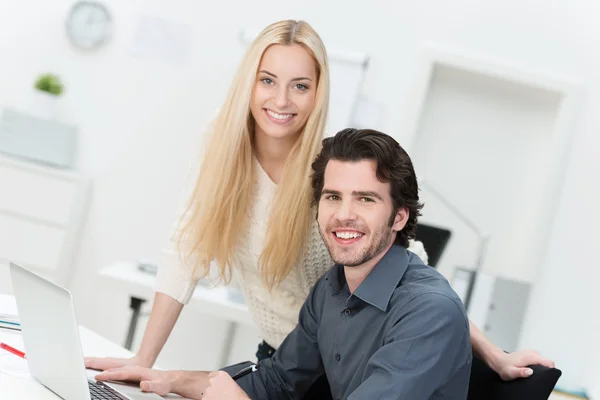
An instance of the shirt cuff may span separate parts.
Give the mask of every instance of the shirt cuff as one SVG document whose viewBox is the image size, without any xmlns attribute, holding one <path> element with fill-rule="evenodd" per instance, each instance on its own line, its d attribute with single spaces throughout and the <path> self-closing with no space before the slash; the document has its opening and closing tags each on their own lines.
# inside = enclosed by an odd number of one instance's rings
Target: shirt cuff
<svg viewBox="0 0 600 400">
<path fill-rule="evenodd" d="M 244 368 L 248 367 L 255 364 L 257 364 L 253 362 L 248 361 L 244 362 L 243 362 L 229 366 L 219 369 L 222 371 L 227 372 L 230 376 L 234 376 L 237 373 Z"/>
</svg>

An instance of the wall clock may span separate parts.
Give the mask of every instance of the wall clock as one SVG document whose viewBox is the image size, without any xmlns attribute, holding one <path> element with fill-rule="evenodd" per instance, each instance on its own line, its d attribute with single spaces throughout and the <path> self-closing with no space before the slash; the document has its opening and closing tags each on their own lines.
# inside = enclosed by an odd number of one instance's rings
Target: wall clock
<svg viewBox="0 0 600 400">
<path fill-rule="evenodd" d="M 112 34 L 113 26 L 112 16 L 106 7 L 102 3 L 94 1 L 79 1 L 73 5 L 67 18 L 66 29 L 68 37 L 72 44 L 78 48 L 85 50 L 90 50 L 95 49 L 106 43 L 110 38 Z"/>
</svg>

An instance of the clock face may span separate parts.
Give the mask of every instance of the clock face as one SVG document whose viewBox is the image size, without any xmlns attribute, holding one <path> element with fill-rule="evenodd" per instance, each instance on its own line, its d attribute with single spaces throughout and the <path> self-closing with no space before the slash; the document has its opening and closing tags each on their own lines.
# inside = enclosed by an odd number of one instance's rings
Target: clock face
<svg viewBox="0 0 600 400">
<path fill-rule="evenodd" d="M 110 14 L 105 6 L 99 3 L 90 1 L 80 1 L 73 6 L 67 20 L 67 33 L 72 43 L 76 46 L 82 49 L 92 49 L 97 47 L 106 42 L 110 37 L 112 33 L 112 19 Z"/>
</svg>

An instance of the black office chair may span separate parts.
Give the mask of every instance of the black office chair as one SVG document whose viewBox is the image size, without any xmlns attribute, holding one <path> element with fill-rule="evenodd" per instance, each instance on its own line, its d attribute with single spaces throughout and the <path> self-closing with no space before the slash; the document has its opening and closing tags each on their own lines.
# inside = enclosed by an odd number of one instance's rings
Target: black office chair
<svg viewBox="0 0 600 400">
<path fill-rule="evenodd" d="M 491 369 L 481 360 L 475 357 L 473 359 L 470 381 L 468 396 L 467 400 L 546 400 L 548 399 L 558 380 L 562 374 L 561 370 L 554 368 L 549 368 L 538 365 L 530 366 L 534 372 L 531 377 L 509 381 L 503 381 L 498 374 Z"/>
<path fill-rule="evenodd" d="M 451 237 L 451 231 L 447 229 L 421 223 L 418 223 L 416 229 L 416 240 L 421 241 L 428 256 L 428 265 L 435 268 L 445 249 Z"/>
</svg>

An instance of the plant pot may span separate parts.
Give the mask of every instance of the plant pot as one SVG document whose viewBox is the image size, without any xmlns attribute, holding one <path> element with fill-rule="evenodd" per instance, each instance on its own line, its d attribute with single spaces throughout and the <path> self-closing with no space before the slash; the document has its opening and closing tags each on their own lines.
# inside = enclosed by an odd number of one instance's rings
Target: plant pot
<svg viewBox="0 0 600 400">
<path fill-rule="evenodd" d="M 36 90 L 34 94 L 33 99 L 32 106 L 30 111 L 33 116 L 43 119 L 56 120 L 58 116 L 57 113 L 58 113 L 59 99 L 57 96 L 42 91 Z"/>
</svg>

